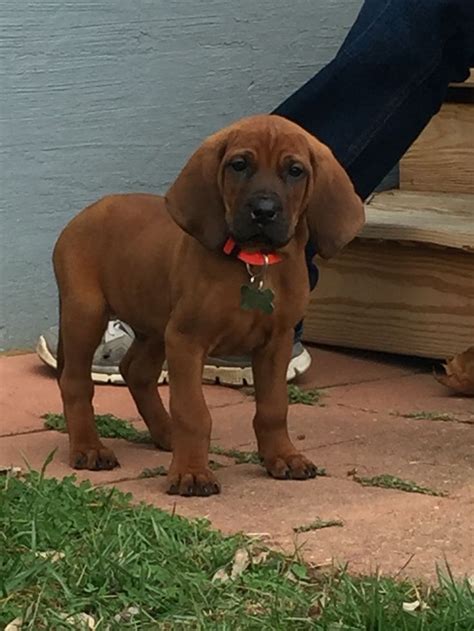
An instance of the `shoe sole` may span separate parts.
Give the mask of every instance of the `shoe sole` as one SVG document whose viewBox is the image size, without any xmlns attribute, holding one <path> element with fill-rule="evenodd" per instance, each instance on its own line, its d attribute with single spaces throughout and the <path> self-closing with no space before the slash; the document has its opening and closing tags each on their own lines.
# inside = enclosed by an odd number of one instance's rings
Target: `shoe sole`
<svg viewBox="0 0 474 631">
<path fill-rule="evenodd" d="M 203 382 L 207 384 L 217 384 L 238 387 L 254 385 L 253 374 L 251 367 L 232 367 L 205 365 L 203 372 Z M 291 359 L 287 372 L 287 382 L 291 381 L 308 370 L 311 365 L 311 357 L 308 351 L 304 349 L 303 353 Z M 93 382 L 100 384 L 125 385 L 125 382 L 120 373 L 103 373 L 92 370 L 91 375 Z M 43 336 L 40 336 L 36 349 L 36 353 L 45 364 L 56 370 L 57 368 L 57 361 L 50 351 Z M 168 383 L 168 371 L 163 369 L 158 379 L 159 385 Z"/>
<path fill-rule="evenodd" d="M 203 376 L 203 382 L 206 383 L 234 386 L 254 386 L 253 372 L 251 367 L 237 367 L 215 366 L 209 365 L 204 367 Z M 286 380 L 289 382 L 293 381 L 296 377 L 304 373 L 310 368 L 312 360 L 308 351 L 305 348 L 302 353 L 296 357 L 292 358 L 288 367 Z"/>
<path fill-rule="evenodd" d="M 92 370 L 91 375 L 93 382 L 99 384 L 125 385 L 125 381 L 119 372 L 115 373 L 103 373 Z M 57 369 L 57 359 L 51 353 L 43 336 L 40 336 L 36 348 L 36 352 L 40 359 L 47 365 L 55 370 Z M 158 383 L 166 383 L 167 375 L 167 371 L 162 371 Z"/>
</svg>

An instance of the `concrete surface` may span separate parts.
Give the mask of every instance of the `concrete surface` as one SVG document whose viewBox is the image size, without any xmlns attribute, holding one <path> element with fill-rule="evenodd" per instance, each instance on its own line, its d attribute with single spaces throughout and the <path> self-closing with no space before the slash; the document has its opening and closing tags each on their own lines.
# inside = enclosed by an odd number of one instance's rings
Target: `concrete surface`
<svg viewBox="0 0 474 631">
<path fill-rule="evenodd" d="M 328 476 L 304 482 L 271 480 L 258 465 L 238 465 L 227 456 L 211 456 L 225 466 L 216 472 L 223 486 L 222 495 L 209 498 L 181 498 L 164 494 L 164 478 L 139 479 L 142 469 L 169 465 L 170 455 L 149 447 L 120 440 L 105 440 L 117 453 L 121 468 L 105 472 L 78 472 L 78 479 L 89 478 L 95 485 L 113 484 L 137 498 L 190 517 L 208 517 L 216 527 L 226 532 L 257 533 L 272 545 L 293 552 L 297 546 L 307 560 L 315 563 L 348 562 L 351 571 L 364 572 L 380 569 L 383 573 L 434 579 L 437 565 L 447 560 L 456 577 L 474 572 L 474 399 L 453 396 L 433 379 L 428 363 L 387 356 L 318 349 L 311 349 L 314 361 L 310 372 L 301 380 L 301 387 L 321 387 L 320 406 L 293 405 L 290 409 L 290 431 L 297 446 L 320 467 L 326 468 Z M 59 477 L 72 473 L 67 463 L 67 435 L 44 430 L 41 414 L 62 410 L 54 376 L 33 354 L 0 358 L 0 465 L 40 467 L 53 448 L 57 450 L 47 474 Z M 213 444 L 245 451 L 256 449 L 251 424 L 253 399 L 241 391 L 207 385 L 204 390 L 213 415 Z M 143 429 L 126 387 L 97 386 L 95 400 L 97 413 L 109 412 L 128 419 Z M 440 497 L 362 486 L 353 479 L 353 475 L 368 477 L 387 473 L 444 494 Z M 318 518 L 343 520 L 344 525 L 295 535 L 294 529 Z M 426 416 L 447 415 L 450 420 L 416 419 L 405 416 L 422 411 Z M 166 401 L 168 387 L 160 387 Z"/>
</svg>

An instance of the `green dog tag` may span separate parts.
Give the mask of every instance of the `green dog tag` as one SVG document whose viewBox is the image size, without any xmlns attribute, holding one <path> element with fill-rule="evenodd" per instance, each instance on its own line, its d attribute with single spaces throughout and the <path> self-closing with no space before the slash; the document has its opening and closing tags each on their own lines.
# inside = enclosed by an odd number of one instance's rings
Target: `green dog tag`
<svg viewBox="0 0 474 631">
<path fill-rule="evenodd" d="M 274 309 L 273 298 L 274 300 L 274 294 L 272 290 L 268 288 L 266 289 L 259 289 L 250 285 L 241 285 L 241 308 L 245 310 L 250 310 L 257 309 L 267 314 L 271 314 Z"/>
</svg>

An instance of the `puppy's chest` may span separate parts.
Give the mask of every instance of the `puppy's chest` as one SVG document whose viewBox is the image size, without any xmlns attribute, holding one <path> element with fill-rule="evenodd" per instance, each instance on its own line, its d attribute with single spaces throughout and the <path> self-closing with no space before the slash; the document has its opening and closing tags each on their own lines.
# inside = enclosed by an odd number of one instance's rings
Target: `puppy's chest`
<svg viewBox="0 0 474 631">
<path fill-rule="evenodd" d="M 306 282 L 292 282 L 292 279 L 273 272 L 252 280 L 248 274 L 243 274 L 227 283 L 209 289 L 208 299 L 201 302 L 205 313 L 201 312 L 200 323 L 208 332 L 213 349 L 220 353 L 249 352 L 262 345 L 271 337 L 294 327 L 303 314 L 307 298 Z"/>
</svg>

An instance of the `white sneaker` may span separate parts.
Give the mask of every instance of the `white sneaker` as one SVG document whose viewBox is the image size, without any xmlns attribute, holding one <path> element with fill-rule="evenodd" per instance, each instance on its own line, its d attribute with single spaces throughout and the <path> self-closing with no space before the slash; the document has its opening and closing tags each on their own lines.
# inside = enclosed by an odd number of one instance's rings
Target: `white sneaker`
<svg viewBox="0 0 474 631">
<path fill-rule="evenodd" d="M 119 370 L 119 364 L 134 339 L 133 331 L 129 326 L 118 320 L 113 320 L 109 323 L 101 342 L 94 355 L 91 373 L 92 379 L 96 383 L 125 384 Z M 222 357 L 209 357 L 206 362 L 203 373 L 203 382 L 208 383 L 218 383 L 223 385 L 238 386 L 253 385 L 254 382 L 250 358 L 243 356 L 224 356 Z M 58 326 L 51 328 L 38 338 L 36 350 L 37 354 L 44 363 L 53 368 L 57 369 Z M 287 373 L 287 381 L 291 381 L 308 370 L 311 364 L 311 357 L 309 353 L 300 342 L 295 342 Z M 158 384 L 167 383 L 168 377 L 167 366 L 165 362 L 158 380 Z"/>
</svg>

